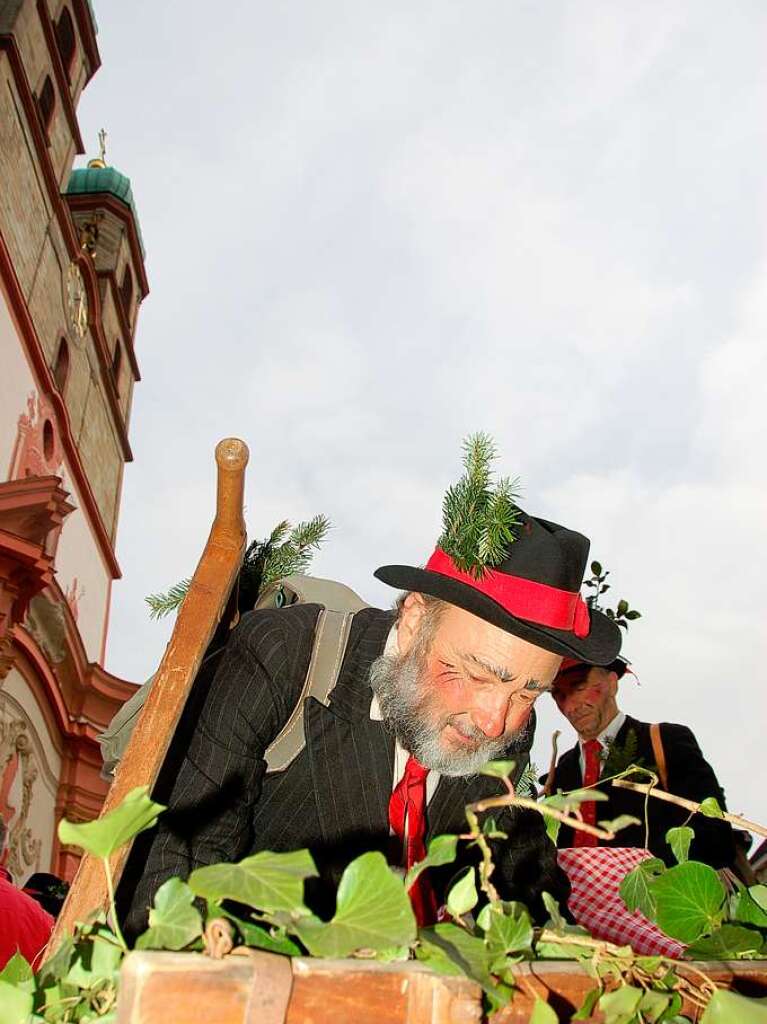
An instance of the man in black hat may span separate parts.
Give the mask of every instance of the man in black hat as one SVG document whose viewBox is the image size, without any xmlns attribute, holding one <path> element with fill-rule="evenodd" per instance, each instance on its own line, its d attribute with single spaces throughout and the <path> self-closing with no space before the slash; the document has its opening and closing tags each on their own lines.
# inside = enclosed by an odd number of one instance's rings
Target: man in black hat
<svg viewBox="0 0 767 1024">
<path fill-rule="evenodd" d="M 464 805 L 500 791 L 498 781 L 476 773 L 487 761 L 501 756 L 515 759 L 517 779 L 527 763 L 534 730 L 533 702 L 552 685 L 563 655 L 602 665 L 615 659 L 620 646 L 620 630 L 601 612 L 590 612 L 579 593 L 590 542 L 577 532 L 525 514 L 516 505 L 507 480 L 490 487 L 488 465 L 494 456 L 490 440 L 480 435 L 467 442 L 464 478 L 446 494 L 444 531 L 426 567 L 385 566 L 374 575 L 405 592 L 394 612 L 365 608 L 355 614 L 341 669 L 326 705 L 311 697 L 298 707 L 321 608 L 308 603 L 246 614 L 232 633 L 216 670 L 157 831 L 138 847 L 145 866 L 138 884 L 127 893 L 129 931 L 139 930 L 154 892 L 165 879 L 214 862 L 235 860 L 258 851 L 310 848 L 320 873 L 319 884 L 307 894 L 319 910 L 329 908 L 327 883 L 336 883 L 345 864 L 363 850 L 379 849 L 405 868 L 420 858 L 433 835 L 465 832 Z M 564 900 L 568 887 L 537 812 L 508 808 L 495 819 L 509 839 L 497 842 L 494 883 L 504 899 L 520 899 L 538 911 L 543 891 Z M 305 746 L 284 771 L 266 772 L 265 752 L 294 714 L 303 714 Z M 420 921 L 431 921 L 459 864 L 421 875 L 429 882 L 410 891 Z"/>
<path fill-rule="evenodd" d="M 635 764 L 657 772 L 662 789 L 698 803 L 713 796 L 725 810 L 724 793 L 688 726 L 668 723 L 657 725 L 642 722 L 620 711 L 617 701 L 618 683 L 628 669 L 628 663 L 620 658 L 604 668 L 573 660 L 565 660 L 553 684 L 552 695 L 558 707 L 578 734 L 578 743 L 561 757 L 547 783 L 547 790 L 565 792 L 597 783 Z M 670 828 L 688 824 L 691 814 L 684 808 L 650 797 L 645 815 L 645 795 L 605 784 L 599 788 L 609 799 L 580 805 L 585 821 L 610 820 L 626 813 L 641 822 L 620 830 L 612 841 L 598 840 L 584 832 L 563 827 L 558 834 L 558 847 L 605 845 L 617 847 L 646 847 L 670 866 L 677 862 L 665 836 Z M 729 823 L 697 813 L 689 821 L 695 835 L 688 856 L 717 868 L 732 866 L 735 856 L 733 831 Z"/>
</svg>

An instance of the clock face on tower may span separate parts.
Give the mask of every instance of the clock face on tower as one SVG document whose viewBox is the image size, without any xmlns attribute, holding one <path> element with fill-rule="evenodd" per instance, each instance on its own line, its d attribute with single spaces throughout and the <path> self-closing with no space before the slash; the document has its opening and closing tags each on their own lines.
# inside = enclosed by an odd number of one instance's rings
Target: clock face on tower
<svg viewBox="0 0 767 1024">
<path fill-rule="evenodd" d="M 67 308 L 69 320 L 69 325 L 75 338 L 80 341 L 84 338 L 88 327 L 88 306 L 86 290 L 80 269 L 76 262 L 71 262 L 67 272 Z"/>
</svg>

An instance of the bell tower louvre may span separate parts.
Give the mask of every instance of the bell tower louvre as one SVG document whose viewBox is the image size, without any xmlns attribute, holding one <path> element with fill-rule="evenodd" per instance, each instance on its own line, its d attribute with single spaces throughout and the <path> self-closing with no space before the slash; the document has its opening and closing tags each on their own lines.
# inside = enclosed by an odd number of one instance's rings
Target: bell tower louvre
<svg viewBox="0 0 767 1024">
<path fill-rule="evenodd" d="M 129 179 L 107 163 L 104 132 L 100 133 L 100 153 L 84 168 L 73 170 L 74 159 L 85 152 L 75 112 L 82 92 L 100 65 L 95 18 L 89 0 L 0 0 L 0 435 L 0 814 L 8 834 L 0 860 L 19 886 L 36 870 L 71 878 L 79 857 L 57 841 L 56 826 L 62 816 L 81 821 L 97 816 L 107 789 L 96 737 L 136 687 L 103 669 L 112 581 L 120 577 L 115 545 L 124 464 L 132 459 L 128 430 L 134 384 L 141 378 L 133 344 L 140 305 L 148 293 L 143 243 Z"/>
</svg>

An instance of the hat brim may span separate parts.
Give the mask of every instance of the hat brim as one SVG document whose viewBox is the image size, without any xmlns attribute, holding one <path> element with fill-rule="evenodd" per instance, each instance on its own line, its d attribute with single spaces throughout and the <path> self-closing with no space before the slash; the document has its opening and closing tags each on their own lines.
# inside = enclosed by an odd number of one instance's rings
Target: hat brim
<svg viewBox="0 0 767 1024">
<path fill-rule="evenodd" d="M 421 568 L 401 565 L 387 565 L 376 570 L 374 576 L 388 585 L 404 591 L 413 591 L 439 598 L 479 617 L 497 627 L 552 653 L 574 658 L 592 665 L 607 665 L 614 661 L 620 650 L 622 638 L 619 627 L 600 611 L 591 611 L 591 629 L 586 637 L 577 637 L 574 633 L 544 626 L 515 617 L 494 600 L 462 581 Z"/>
</svg>

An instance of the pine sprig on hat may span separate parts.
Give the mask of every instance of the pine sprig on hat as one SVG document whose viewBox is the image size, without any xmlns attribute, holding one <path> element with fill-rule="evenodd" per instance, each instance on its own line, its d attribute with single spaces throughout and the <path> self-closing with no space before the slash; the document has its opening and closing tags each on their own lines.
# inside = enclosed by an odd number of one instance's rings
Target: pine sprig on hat
<svg viewBox="0 0 767 1024">
<path fill-rule="evenodd" d="M 517 479 L 501 478 L 493 486 L 491 468 L 496 456 L 495 444 L 489 435 L 481 432 L 468 436 L 463 443 L 465 472 L 458 482 L 448 489 L 443 500 L 443 531 L 437 545 L 452 558 L 458 568 L 479 579 L 491 568 L 503 561 L 509 545 L 515 540 L 514 531 L 521 521 L 516 501 L 519 496 Z"/>
</svg>

